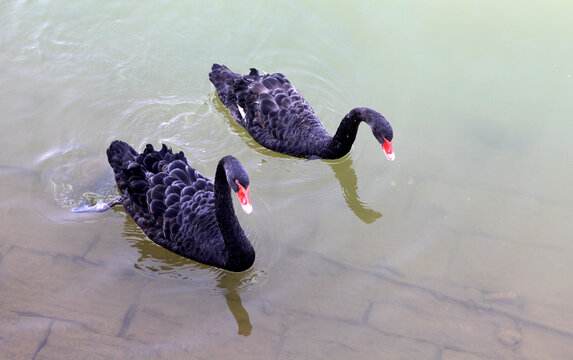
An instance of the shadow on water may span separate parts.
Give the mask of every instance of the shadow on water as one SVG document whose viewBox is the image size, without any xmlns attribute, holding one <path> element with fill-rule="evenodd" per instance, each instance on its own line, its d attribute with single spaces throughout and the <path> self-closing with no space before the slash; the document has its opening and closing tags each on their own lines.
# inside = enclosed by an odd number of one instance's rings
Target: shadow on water
<svg viewBox="0 0 573 360">
<path fill-rule="evenodd" d="M 234 273 L 199 263 L 176 254 L 150 241 L 130 217 L 126 215 L 125 230 L 124 235 L 132 243 L 132 247 L 138 249 L 140 255 L 133 267 L 153 277 L 167 277 L 179 279 L 190 280 L 212 290 L 213 279 L 217 282 L 216 286 L 224 296 L 230 311 L 237 323 L 239 335 L 247 336 L 251 334 L 252 326 L 249 314 L 243 306 L 239 291 L 252 277 L 257 275 L 253 269 L 240 273 Z"/>
<path fill-rule="evenodd" d="M 365 203 L 361 201 L 358 192 L 358 182 L 356 173 L 352 167 L 353 161 L 350 155 L 347 155 L 341 159 L 335 160 L 325 160 L 330 166 L 334 173 L 335 177 L 339 182 L 341 187 L 346 204 L 359 219 L 368 224 L 372 223 L 383 216 L 381 213 L 367 207 Z M 211 98 L 214 108 L 223 115 L 234 133 L 238 134 L 243 141 L 251 148 L 262 154 L 272 157 L 281 157 L 290 158 L 290 157 L 265 148 L 260 145 L 250 136 L 246 130 L 234 121 L 227 110 L 216 95 Z"/>
</svg>

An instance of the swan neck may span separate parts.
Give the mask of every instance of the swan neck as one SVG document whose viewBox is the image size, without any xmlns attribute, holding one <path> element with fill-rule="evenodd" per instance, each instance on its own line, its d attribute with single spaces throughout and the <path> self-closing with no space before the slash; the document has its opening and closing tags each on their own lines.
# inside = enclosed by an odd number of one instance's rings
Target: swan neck
<svg viewBox="0 0 573 360">
<path fill-rule="evenodd" d="M 254 250 L 243 231 L 237 218 L 232 202 L 231 189 L 228 183 L 224 161 L 223 160 L 218 163 L 214 184 L 215 206 L 215 212 L 218 224 L 224 241 L 228 259 L 227 264 L 225 268 L 232 271 L 242 271 L 248 269 L 254 261 Z"/>
<path fill-rule="evenodd" d="M 358 113 L 352 110 L 342 120 L 335 134 L 329 144 L 328 149 L 332 158 L 339 158 L 347 154 L 350 150 L 356 138 L 359 125 L 363 120 Z"/>
</svg>

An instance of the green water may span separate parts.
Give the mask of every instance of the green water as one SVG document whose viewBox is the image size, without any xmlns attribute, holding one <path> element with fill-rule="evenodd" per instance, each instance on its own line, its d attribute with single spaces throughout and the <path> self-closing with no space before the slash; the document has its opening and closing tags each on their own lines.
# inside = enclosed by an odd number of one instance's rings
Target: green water
<svg viewBox="0 0 573 360">
<path fill-rule="evenodd" d="M 573 5 L 564 1 L 537 2 L 363 1 L 348 3 L 289 1 L 222 2 L 182 1 L 65 2 L 49 1 L 5 1 L 0 4 L 0 110 L 2 151 L 0 155 L 0 358 L 5 359 L 438 359 L 566 359 L 573 353 L 573 258 L 572 123 L 573 105 Z M 146 238 L 121 208 L 98 214 L 74 214 L 69 210 L 85 199 L 106 199 L 118 195 L 104 151 L 114 138 L 127 141 L 140 151 L 146 143 L 165 144 L 184 152 L 191 165 L 212 179 L 218 159 L 230 153 L 239 158 L 250 175 L 253 215 L 238 215 L 258 255 L 253 269 L 237 275 L 198 264 L 159 248 Z M 261 148 L 227 115 L 206 75 L 215 61 L 245 74 L 251 66 L 263 71 L 284 73 L 312 105 L 331 134 L 351 107 L 369 106 L 384 114 L 394 126 L 396 161 L 389 163 L 368 128 L 361 128 L 350 155 L 336 161 L 306 161 L 279 155 Z"/>
</svg>

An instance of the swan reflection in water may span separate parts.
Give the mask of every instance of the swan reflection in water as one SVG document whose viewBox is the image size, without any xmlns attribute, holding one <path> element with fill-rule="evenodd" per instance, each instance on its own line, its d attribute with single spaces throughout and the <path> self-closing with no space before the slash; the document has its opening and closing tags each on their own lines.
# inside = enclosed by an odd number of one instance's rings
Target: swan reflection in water
<svg viewBox="0 0 573 360">
<path fill-rule="evenodd" d="M 358 192 L 358 182 L 356 173 L 352 167 L 353 161 L 349 154 L 340 160 L 336 161 L 327 161 L 333 171 L 336 179 L 339 181 L 345 201 L 347 205 L 359 219 L 368 224 L 373 222 L 382 217 L 382 214 L 374 210 L 367 207 L 365 203 L 361 201 Z"/>
<path fill-rule="evenodd" d="M 231 272 L 206 265 L 187 259 L 155 244 L 147 238 L 130 217 L 126 214 L 125 230 L 124 235 L 134 248 L 138 249 L 140 255 L 134 267 L 154 277 L 161 276 L 166 276 L 170 278 L 188 280 L 201 283 L 201 288 L 211 290 L 213 289 L 213 280 L 215 280 L 217 293 L 224 295 L 227 305 L 237 324 L 239 335 L 247 336 L 251 334 L 252 326 L 249 314 L 243 306 L 239 291 L 253 278 L 257 275 L 257 271 L 253 269 L 238 273 Z M 119 208 L 113 210 L 123 211 Z"/>
</svg>

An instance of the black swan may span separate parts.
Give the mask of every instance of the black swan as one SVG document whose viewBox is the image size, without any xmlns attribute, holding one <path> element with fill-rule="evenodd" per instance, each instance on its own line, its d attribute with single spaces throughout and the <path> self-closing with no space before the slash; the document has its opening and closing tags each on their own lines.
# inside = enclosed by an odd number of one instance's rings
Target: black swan
<svg viewBox="0 0 573 360">
<path fill-rule="evenodd" d="M 343 118 L 335 135 L 330 136 L 311 107 L 285 76 L 279 73 L 261 75 L 252 67 L 248 75 L 235 74 L 224 65 L 214 64 L 209 75 L 210 80 L 214 85 L 221 101 L 236 122 L 246 129 L 253 139 L 263 146 L 274 151 L 288 155 L 305 158 L 336 159 L 348 154 L 355 139 L 360 122 L 364 121 L 369 125 L 375 138 L 382 144 L 386 157 L 390 160 L 394 160 L 395 156 L 392 143 L 394 130 L 384 116 L 374 110 L 362 107 L 353 109 Z"/>
<path fill-rule="evenodd" d="M 238 160 L 231 156 L 223 157 L 218 163 L 214 183 L 189 166 L 183 152 L 174 154 L 164 143 L 160 151 L 155 151 L 150 143 L 140 155 L 128 144 L 117 140 L 112 142 L 107 151 L 108 160 L 114 172 L 116 182 L 122 196 L 106 204 L 94 207 L 96 211 L 104 211 L 113 205 L 122 204 L 126 211 L 152 241 L 180 255 L 205 264 L 236 272 L 244 271 L 251 267 L 255 259 L 255 252 L 239 223 L 233 207 L 230 188 L 237 194 L 243 210 L 247 213 L 251 213 L 252 209 L 249 198 L 250 185 L 248 175 Z M 76 209 L 77 212 L 90 211 L 95 210 Z"/>
</svg>

